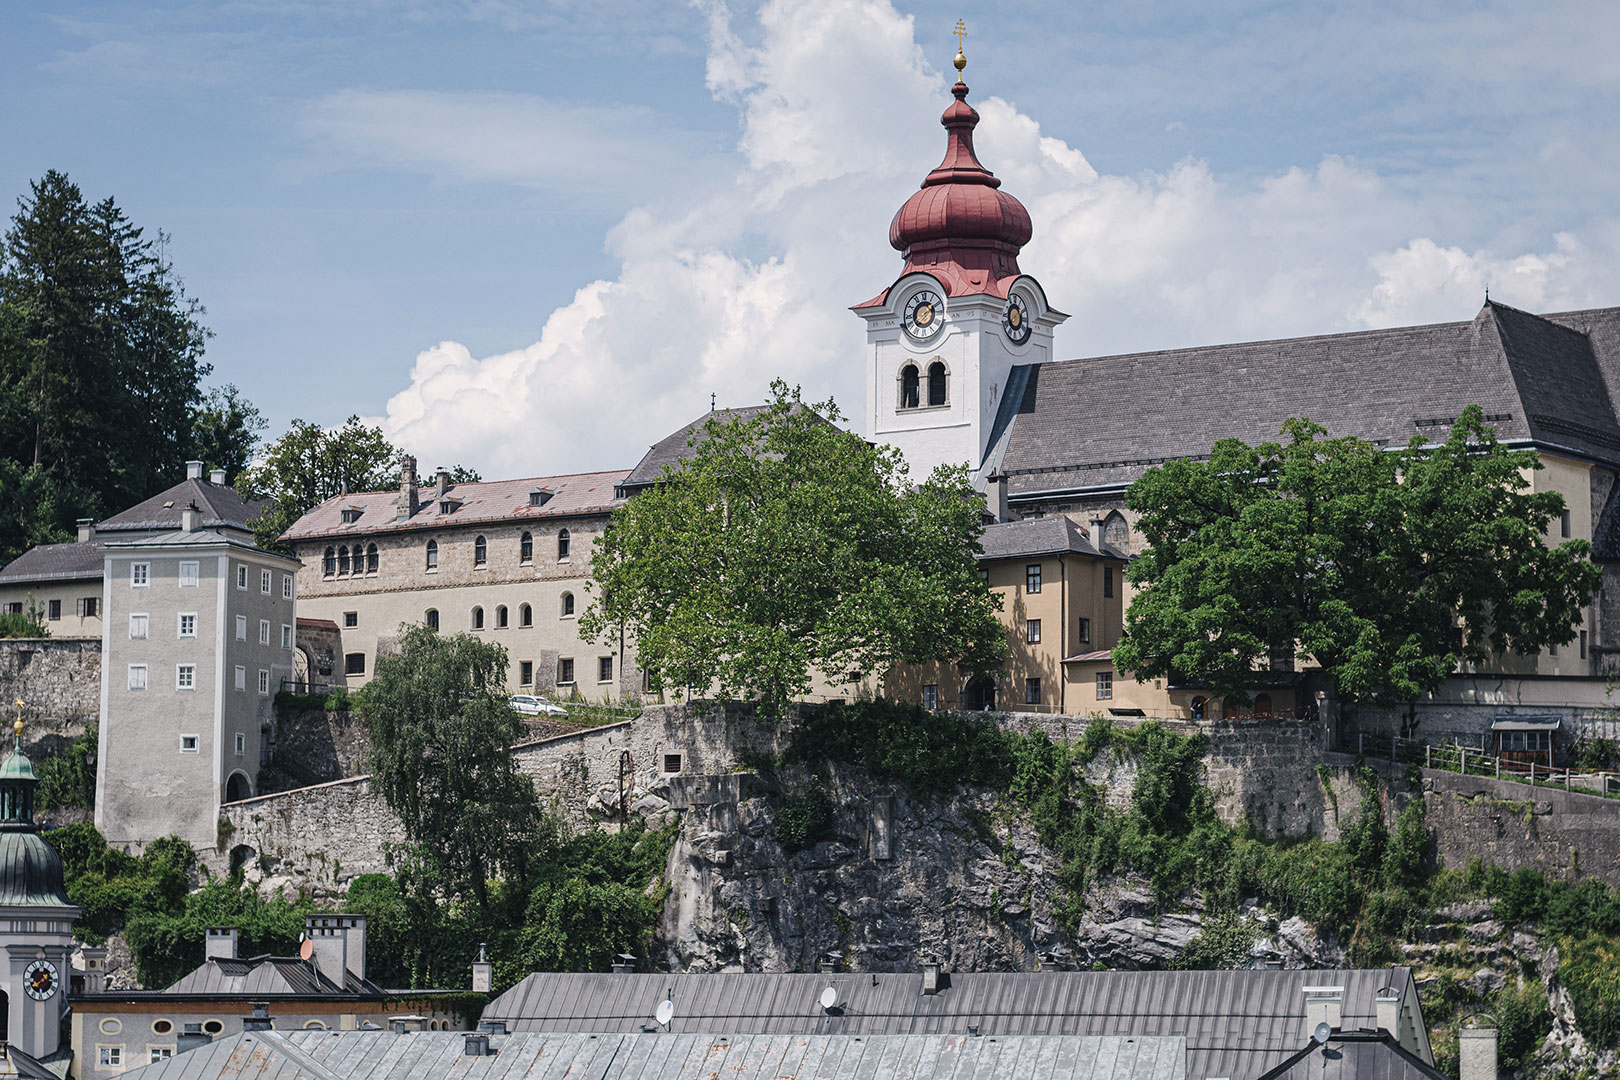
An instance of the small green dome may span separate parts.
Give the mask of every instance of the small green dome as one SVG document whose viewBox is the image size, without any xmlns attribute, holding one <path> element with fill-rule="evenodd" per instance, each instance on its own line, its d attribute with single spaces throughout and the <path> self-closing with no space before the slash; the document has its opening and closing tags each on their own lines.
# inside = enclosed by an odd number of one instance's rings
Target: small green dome
<svg viewBox="0 0 1620 1080">
<path fill-rule="evenodd" d="M 65 893 L 62 862 L 56 850 L 36 832 L 28 831 L 0 831 L 0 905 L 70 907 L 71 903 Z"/>
<path fill-rule="evenodd" d="M 0 766 L 0 780 L 16 779 L 37 780 L 30 759 L 22 753 L 20 749 L 14 749 Z"/>
</svg>

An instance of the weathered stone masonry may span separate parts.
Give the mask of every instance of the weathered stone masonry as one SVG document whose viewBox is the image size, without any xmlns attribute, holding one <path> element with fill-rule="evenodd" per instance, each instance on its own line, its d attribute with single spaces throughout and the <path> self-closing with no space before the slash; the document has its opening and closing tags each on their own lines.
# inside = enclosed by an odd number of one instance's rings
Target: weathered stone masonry
<svg viewBox="0 0 1620 1080">
<path fill-rule="evenodd" d="M 0 700 L 8 707 L 20 697 L 27 702 L 28 738 L 27 753 L 37 755 L 60 748 L 63 743 L 82 734 L 87 725 L 95 724 L 99 714 L 101 659 L 101 640 L 81 638 L 0 639 Z"/>
</svg>

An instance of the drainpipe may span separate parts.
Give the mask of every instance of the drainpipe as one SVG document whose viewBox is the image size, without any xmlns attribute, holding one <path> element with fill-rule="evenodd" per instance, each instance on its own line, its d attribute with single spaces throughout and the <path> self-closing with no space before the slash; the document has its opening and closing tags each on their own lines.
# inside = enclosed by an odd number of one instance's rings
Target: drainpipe
<svg viewBox="0 0 1620 1080">
<path fill-rule="evenodd" d="M 1066 669 L 1063 664 L 1063 660 L 1067 655 L 1067 628 L 1069 623 L 1070 613 L 1067 597 L 1066 556 L 1059 554 L 1060 574 L 1060 648 L 1058 669 L 1059 703 L 1059 713 L 1067 716 L 1066 703 L 1066 688 L 1067 684 Z"/>
</svg>

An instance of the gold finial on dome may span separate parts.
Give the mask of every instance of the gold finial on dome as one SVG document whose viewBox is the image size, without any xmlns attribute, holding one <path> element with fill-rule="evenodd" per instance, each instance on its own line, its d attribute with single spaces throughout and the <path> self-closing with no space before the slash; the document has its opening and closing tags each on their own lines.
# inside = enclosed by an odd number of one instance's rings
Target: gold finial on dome
<svg viewBox="0 0 1620 1080">
<path fill-rule="evenodd" d="M 952 32 L 958 37 L 958 51 L 953 60 L 953 64 L 958 73 L 958 83 L 962 82 L 962 75 L 967 62 L 962 46 L 963 40 L 967 34 L 967 29 L 963 20 L 959 18 Z"/>
<path fill-rule="evenodd" d="M 26 703 L 20 696 L 14 703 L 17 709 L 17 716 L 13 725 L 14 735 L 19 741 L 24 729 L 24 722 L 22 716 L 22 711 Z"/>
</svg>

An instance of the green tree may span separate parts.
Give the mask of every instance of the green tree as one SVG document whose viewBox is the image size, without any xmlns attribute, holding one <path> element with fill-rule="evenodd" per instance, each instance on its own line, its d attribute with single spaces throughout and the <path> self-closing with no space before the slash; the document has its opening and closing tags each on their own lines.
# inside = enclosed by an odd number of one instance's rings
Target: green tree
<svg viewBox="0 0 1620 1080">
<path fill-rule="evenodd" d="M 841 682 L 901 664 L 954 659 L 976 670 L 989 669 L 1002 660 L 1005 634 L 975 566 L 983 505 L 962 468 L 942 468 L 915 487 L 897 450 L 875 447 L 837 425 L 841 418 L 831 401 L 805 408 L 798 391 L 776 381 L 768 408 L 747 418 L 711 419 L 685 461 L 666 470 L 659 483 L 618 510 L 592 552 L 591 605 L 581 619 L 582 632 L 603 641 L 624 632 L 636 640 L 641 664 L 662 686 L 716 688 L 722 696 L 749 696 L 771 711 L 811 688 L 813 669 Z"/>
<path fill-rule="evenodd" d="M 233 383 L 209 391 L 198 408 L 193 421 L 193 455 L 208 467 L 225 469 L 227 484 L 233 485 L 249 468 L 268 422 L 257 408 L 243 396 Z"/>
<path fill-rule="evenodd" d="M 341 427 L 329 430 L 311 422 L 295 419 L 287 432 L 267 446 L 263 461 L 247 473 L 244 485 L 255 495 L 276 500 L 254 525 L 259 546 L 280 550 L 279 536 L 309 510 L 325 500 L 344 493 L 379 490 L 392 484 L 392 470 L 401 455 L 379 428 L 364 424 L 358 416 L 350 416 Z"/>
<path fill-rule="evenodd" d="M 1529 491 L 1528 473 L 1541 467 L 1534 451 L 1503 448 L 1477 407 L 1469 406 L 1441 445 L 1425 445 L 1420 437 L 1394 453 L 1353 438 L 1326 439 L 1323 427 L 1294 419 L 1282 427 L 1288 441 L 1251 447 L 1236 439 L 1218 442 L 1207 461 L 1179 460 L 1148 471 L 1126 494 L 1150 547 L 1128 570 L 1138 591 L 1126 616 L 1126 636 L 1113 652 L 1116 665 L 1142 679 L 1175 675 L 1210 687 L 1216 695 L 1242 701 L 1267 658 L 1295 655 L 1319 664 L 1343 700 L 1408 703 L 1436 686 L 1462 662 L 1483 664 L 1508 651 L 1527 653 L 1568 640 L 1601 578 L 1584 540 L 1549 546 L 1544 533 L 1564 508 L 1561 495 Z"/>
<path fill-rule="evenodd" d="M 481 909 L 488 907 L 488 880 L 499 874 L 521 881 L 528 870 L 529 847 L 539 825 L 539 808 L 533 785 L 517 768 L 509 750 L 526 729 L 508 704 L 505 686 L 508 664 L 506 650 L 468 634 L 444 635 L 417 625 L 401 627 L 399 651 L 378 657 L 374 679 L 361 696 L 360 709 L 372 744 L 368 757 L 374 785 L 403 824 L 408 850 L 401 855 L 422 864 L 428 879 L 451 895 L 471 893 Z"/>
<path fill-rule="evenodd" d="M 45 610 L 30 593 L 23 612 L 0 612 L 0 638 L 46 638 L 51 635 L 44 619 Z"/>
</svg>

